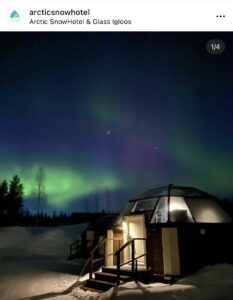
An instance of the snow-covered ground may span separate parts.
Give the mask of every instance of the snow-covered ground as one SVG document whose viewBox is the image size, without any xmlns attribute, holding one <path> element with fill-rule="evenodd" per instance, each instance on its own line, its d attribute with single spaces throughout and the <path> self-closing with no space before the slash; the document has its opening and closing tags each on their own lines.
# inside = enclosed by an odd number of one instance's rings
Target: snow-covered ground
<svg viewBox="0 0 233 300">
<path fill-rule="evenodd" d="M 0 300 L 10 300 L 21 299 L 37 295 L 64 290 L 76 282 L 81 269 L 84 263 L 84 260 L 76 261 L 69 261 L 66 259 L 69 254 L 69 247 L 72 242 L 79 237 L 89 224 L 74 225 L 59 227 L 50 227 L 46 228 L 34 227 L 14 227 L 0 228 Z"/>
<path fill-rule="evenodd" d="M 68 261 L 65 259 L 69 253 L 69 246 L 73 240 L 77 238 L 87 226 L 87 224 L 46 228 L 32 228 L 16 227 L 0 228 L 0 300 L 16 300 L 20 299 L 43 300 L 47 299 L 58 300 L 100 300 L 115 299 L 124 300 L 128 299 L 163 300 L 233 300 L 233 265 L 221 264 L 213 266 L 207 266 L 196 273 L 183 279 L 172 285 L 157 283 L 146 285 L 139 283 L 130 282 L 118 287 L 115 287 L 102 294 L 86 292 L 79 288 L 78 276 L 85 262 L 84 260 Z M 80 279 L 84 280 L 87 276 Z"/>
<path fill-rule="evenodd" d="M 138 300 L 136 299 L 157 300 L 170 300 L 174 299 L 185 300 L 233 300 L 233 265 L 221 264 L 220 265 L 208 266 L 202 269 L 198 272 L 179 281 L 172 285 L 157 283 L 146 285 L 139 283 L 130 282 L 109 291 L 104 294 L 102 294 L 99 300 L 114 299 L 126 300 L 131 299 Z"/>
</svg>

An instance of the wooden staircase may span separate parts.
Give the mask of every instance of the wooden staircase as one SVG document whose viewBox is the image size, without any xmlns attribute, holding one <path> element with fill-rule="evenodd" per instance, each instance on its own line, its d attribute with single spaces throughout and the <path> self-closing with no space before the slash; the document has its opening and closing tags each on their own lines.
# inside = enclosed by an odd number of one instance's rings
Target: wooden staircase
<svg viewBox="0 0 233 300">
<path fill-rule="evenodd" d="M 141 266 L 138 266 L 138 259 L 148 255 L 144 253 L 136 257 L 135 252 L 135 241 L 145 241 L 145 238 L 134 238 L 130 240 L 120 247 L 114 254 L 116 257 L 116 266 L 108 267 L 103 267 L 101 272 L 94 271 L 95 255 L 95 251 L 102 245 L 104 245 L 108 238 L 102 238 L 99 242 L 90 252 L 90 267 L 89 278 L 86 282 L 85 290 L 90 290 L 100 292 L 106 291 L 115 286 L 116 285 L 122 284 L 128 281 L 140 281 L 145 283 L 150 281 L 151 275 L 151 270 Z M 131 247 L 131 259 L 125 262 L 121 263 L 121 252 L 127 247 Z"/>
<path fill-rule="evenodd" d="M 94 272 L 95 277 L 87 280 L 86 285 L 83 289 L 88 290 L 95 291 L 100 293 L 108 290 L 113 287 L 117 285 L 117 269 L 113 267 L 103 267 L 101 272 Z M 135 273 L 128 269 L 121 269 L 120 272 L 120 284 L 122 284 L 126 282 L 135 280 Z M 148 282 L 151 274 L 151 270 L 145 269 L 141 270 L 139 269 L 137 273 L 137 280 L 138 280 L 142 282 Z"/>
</svg>

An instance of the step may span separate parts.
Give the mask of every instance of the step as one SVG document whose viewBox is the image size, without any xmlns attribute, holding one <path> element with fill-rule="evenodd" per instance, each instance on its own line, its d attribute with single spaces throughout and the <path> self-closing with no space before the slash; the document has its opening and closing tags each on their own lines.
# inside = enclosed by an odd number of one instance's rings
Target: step
<svg viewBox="0 0 233 300">
<path fill-rule="evenodd" d="M 152 278 L 154 282 L 170 283 L 168 284 L 175 283 L 178 279 L 182 278 L 179 276 L 169 275 L 157 274 L 153 274 Z"/>
<path fill-rule="evenodd" d="M 140 282 L 146 283 L 150 280 L 152 273 L 152 271 L 148 269 L 138 269 L 137 276 L 137 280 L 142 281 Z M 127 276 L 132 277 L 130 278 L 135 278 L 135 272 L 131 272 L 133 271 L 129 269 L 121 269 L 120 271 L 120 275 Z M 117 274 L 117 272 L 116 268 L 106 267 L 102 267 L 102 272 L 107 273 L 113 274 Z"/>
<path fill-rule="evenodd" d="M 87 291 L 101 293 L 104 291 L 93 288 L 85 286 L 79 288 L 83 289 L 81 290 Z"/>
<path fill-rule="evenodd" d="M 114 283 L 116 283 L 117 279 L 117 274 L 115 274 L 104 272 L 95 272 L 95 279 L 109 282 Z M 120 281 L 123 282 L 129 281 L 132 280 L 132 277 L 124 275 L 120 275 Z"/>
<path fill-rule="evenodd" d="M 115 286 L 115 285 L 116 284 L 112 283 L 106 281 L 94 279 L 89 279 L 88 281 L 87 279 L 86 286 L 87 288 L 91 288 L 96 290 L 105 291 L 106 291 Z"/>
<path fill-rule="evenodd" d="M 107 273 L 113 274 L 117 274 L 117 270 L 116 268 L 106 267 L 102 267 L 102 272 Z M 134 273 L 131 269 L 127 269 L 121 268 L 120 270 L 120 274 L 123 275 L 130 276 L 134 274 Z M 140 273 L 146 273 L 144 274 L 151 272 L 151 270 L 147 269 L 138 269 L 137 272 Z"/>
</svg>

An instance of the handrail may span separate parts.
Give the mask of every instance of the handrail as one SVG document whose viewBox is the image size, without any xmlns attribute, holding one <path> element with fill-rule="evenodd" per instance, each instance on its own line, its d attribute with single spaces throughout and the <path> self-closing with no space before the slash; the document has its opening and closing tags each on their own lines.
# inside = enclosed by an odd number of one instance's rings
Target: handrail
<svg viewBox="0 0 233 300">
<path fill-rule="evenodd" d="M 78 240 L 74 240 L 70 245 L 70 251 L 69 258 L 73 257 L 73 255 L 79 254 L 81 251 L 81 254 L 86 254 L 82 251 L 84 251 L 83 246 L 83 240 L 81 239 L 76 239 Z M 122 238 L 112 238 L 112 239 L 110 238 L 109 240 L 122 240 Z M 94 243 L 94 240 L 86 240 L 86 242 L 90 241 L 90 242 Z M 96 250 L 97 249 L 91 248 L 90 251 Z M 103 240 L 101 239 L 99 242 L 100 242 Z M 100 244 L 99 246 L 101 246 Z"/>
<path fill-rule="evenodd" d="M 133 273 L 134 272 L 135 274 L 135 281 L 137 281 L 137 261 L 139 258 L 147 255 L 147 252 L 135 258 L 135 241 L 138 240 L 148 240 L 145 238 L 132 238 L 116 251 L 115 254 L 117 257 L 117 285 L 121 284 L 120 283 L 120 267 L 130 262 L 132 263 L 131 268 Z M 131 260 L 130 260 L 125 263 L 121 264 L 120 261 L 120 255 L 123 250 L 130 245 L 131 245 L 132 249 L 131 254 Z M 135 262 L 136 264 L 136 269 L 135 266 Z"/>
<path fill-rule="evenodd" d="M 123 251 L 125 247 L 126 248 L 132 241 L 133 240 L 146 240 L 146 238 L 131 238 L 131 239 L 119 248 L 115 253 L 116 256 L 118 253 L 118 252 L 122 252 L 122 249 Z"/>
<path fill-rule="evenodd" d="M 90 253 L 93 252 L 108 240 L 123 240 L 120 238 L 106 238 L 106 237 L 103 239 L 101 238 L 98 244 L 92 249 L 91 249 Z"/>
<path fill-rule="evenodd" d="M 78 239 L 74 241 L 70 244 L 70 247 L 74 247 L 73 246 L 78 244 L 83 241 L 80 239 Z"/>
<path fill-rule="evenodd" d="M 94 267 L 94 254 L 96 250 L 97 249 L 103 244 L 105 243 L 107 238 L 105 237 L 106 238 L 101 238 L 99 242 L 90 252 L 90 266 L 89 279 L 92 279 L 93 275 Z"/>
<path fill-rule="evenodd" d="M 134 241 L 137 240 L 146 240 L 146 238 L 131 238 L 131 239 L 119 248 L 115 253 L 115 255 L 118 255 L 118 253 L 122 252 L 128 245 L 132 243 L 133 239 Z"/>
<path fill-rule="evenodd" d="M 81 270 L 79 275 L 77 281 L 79 281 L 81 276 L 83 275 L 84 271 L 86 268 L 90 260 L 90 256 L 86 261 L 82 269 Z"/>
<path fill-rule="evenodd" d="M 103 238 L 105 239 L 101 238 L 98 244 L 94 247 L 92 249 L 90 252 L 91 254 L 93 252 L 94 253 L 96 249 L 97 249 L 103 244 L 104 244 L 107 238 Z"/>
<path fill-rule="evenodd" d="M 73 251 L 79 252 L 78 251 L 82 246 L 82 240 L 80 239 L 76 239 L 78 240 L 73 241 L 71 245 L 70 243 L 70 253 L 69 257 L 71 258 L 73 254 Z"/>
<path fill-rule="evenodd" d="M 99 242 L 90 252 L 90 266 L 89 279 L 92 279 L 93 275 L 94 267 L 94 262 L 95 262 L 94 258 L 94 254 L 97 249 L 101 246 L 106 243 L 107 240 L 122 240 L 122 238 L 112 238 L 102 237 Z"/>
<path fill-rule="evenodd" d="M 131 244 L 131 243 L 133 239 L 131 237 L 131 239 L 119 248 L 115 253 L 115 255 L 119 255 L 117 254 L 121 252 L 130 244 Z"/>
<path fill-rule="evenodd" d="M 120 267 L 121 267 L 132 262 L 132 258 L 131 260 L 128 260 L 128 261 L 121 264 L 120 263 Z M 147 252 L 135 258 L 134 259 L 135 261 L 142 257 L 147 255 L 148 253 Z"/>
</svg>

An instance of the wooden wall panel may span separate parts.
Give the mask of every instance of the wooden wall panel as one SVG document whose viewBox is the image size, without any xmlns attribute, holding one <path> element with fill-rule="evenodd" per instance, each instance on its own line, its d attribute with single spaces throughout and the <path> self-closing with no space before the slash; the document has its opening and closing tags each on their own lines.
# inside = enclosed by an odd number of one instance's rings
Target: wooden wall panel
<svg viewBox="0 0 233 300">
<path fill-rule="evenodd" d="M 159 227 L 158 229 L 154 229 L 148 230 L 147 250 L 148 254 L 148 267 L 151 267 L 154 274 L 162 274 L 164 273 L 163 260 L 163 256 L 162 237 L 161 230 Z"/>
</svg>

